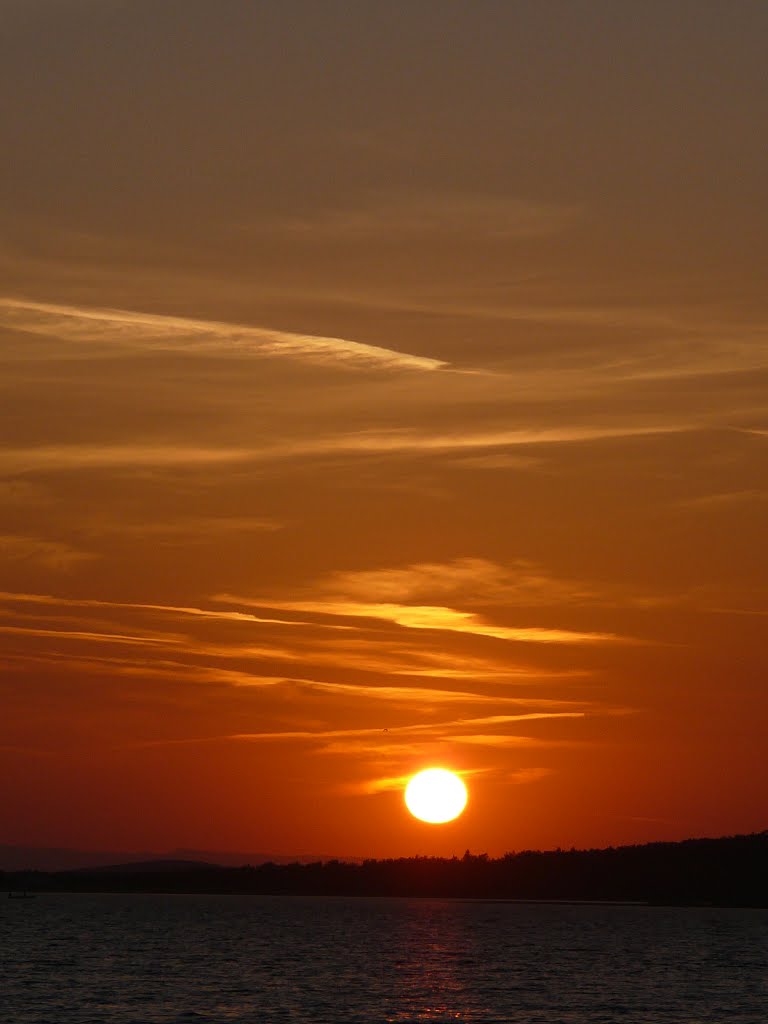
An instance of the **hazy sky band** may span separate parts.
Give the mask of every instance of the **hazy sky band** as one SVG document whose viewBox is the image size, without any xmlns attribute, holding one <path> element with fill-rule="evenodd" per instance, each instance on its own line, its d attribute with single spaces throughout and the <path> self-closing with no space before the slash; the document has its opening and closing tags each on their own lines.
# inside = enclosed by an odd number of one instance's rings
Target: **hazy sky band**
<svg viewBox="0 0 768 1024">
<path fill-rule="evenodd" d="M 606 844 L 764 829 L 764 627 L 768 332 L 766 318 L 765 4 L 586 0 L 544 3 L 442 0 L 372 4 L 189 0 L 184 5 L 86 0 L 0 0 L 0 116 L 3 144 L 0 178 L 0 648 L 0 819 L 10 842 L 108 849 L 217 848 L 370 855 Z M 438 762 L 462 773 L 472 794 L 464 817 L 434 830 L 406 818 L 401 789 L 411 773 Z"/>
</svg>

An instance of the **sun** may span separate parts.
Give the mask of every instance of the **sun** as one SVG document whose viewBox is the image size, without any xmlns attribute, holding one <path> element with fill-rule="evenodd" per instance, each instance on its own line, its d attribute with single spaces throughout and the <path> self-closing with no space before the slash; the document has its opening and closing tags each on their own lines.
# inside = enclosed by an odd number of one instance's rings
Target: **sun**
<svg viewBox="0 0 768 1024">
<path fill-rule="evenodd" d="M 405 803 L 411 814 L 422 821 L 433 824 L 442 824 L 455 819 L 462 813 L 467 803 L 468 796 L 465 784 L 457 774 L 442 768 L 431 768 L 422 771 L 411 778 L 405 789 Z"/>
</svg>

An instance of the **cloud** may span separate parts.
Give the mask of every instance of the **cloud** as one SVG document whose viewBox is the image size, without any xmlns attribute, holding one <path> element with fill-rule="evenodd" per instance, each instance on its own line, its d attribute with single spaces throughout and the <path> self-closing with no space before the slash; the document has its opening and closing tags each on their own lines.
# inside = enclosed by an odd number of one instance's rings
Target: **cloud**
<svg viewBox="0 0 768 1024">
<path fill-rule="evenodd" d="M 369 726 L 344 728 L 279 728 L 254 731 L 144 741 L 135 745 L 144 747 L 205 744 L 227 742 L 264 742 L 309 744 L 318 753 L 346 753 L 353 751 L 375 755 L 401 755 L 414 738 L 420 743 L 427 741 L 446 743 L 460 742 L 493 745 L 537 748 L 569 745 L 569 741 L 544 739 L 539 737 L 501 732 L 474 733 L 466 732 L 467 728 L 482 727 L 501 728 L 525 722 L 584 718 L 587 714 L 583 711 L 541 712 L 472 717 L 460 717 L 443 721 L 410 723 L 386 728 Z"/>
<path fill-rule="evenodd" d="M 768 500 L 768 490 L 750 489 L 701 495 L 675 502 L 675 507 L 686 508 L 696 508 L 721 507 L 754 502 L 760 502 Z"/>
<path fill-rule="evenodd" d="M 458 237 L 517 239 L 540 237 L 560 232 L 573 226 L 581 219 L 582 211 L 576 206 L 505 197 L 459 193 L 430 193 L 406 192 L 380 192 L 369 195 L 364 203 L 320 210 L 303 216 L 274 221 L 265 228 L 295 236 L 304 236 L 311 242 L 318 240 L 358 241 L 368 243 L 381 240 Z M 258 230 L 265 230 L 262 222 Z"/>
<path fill-rule="evenodd" d="M 538 718 L 543 711 L 549 717 L 552 713 L 578 710 L 581 715 L 591 705 L 587 702 L 533 697 L 512 697 L 504 694 L 449 690 L 437 687 L 422 687 L 342 683 L 288 675 L 267 675 L 254 671 L 222 668 L 218 666 L 164 658 L 139 658 L 127 653 L 122 657 L 88 656 L 73 656 L 68 653 L 54 651 L 45 653 L 11 654 L 6 657 L 21 667 L 65 662 L 68 669 L 94 674 L 102 674 L 107 670 L 112 675 L 142 678 L 157 678 L 176 682 L 229 687 L 236 689 L 263 688 L 282 689 L 292 695 L 312 693 L 346 699 L 351 702 L 385 703 L 394 708 L 407 708 L 418 704 L 425 713 L 440 705 L 451 704 L 472 706 L 521 707 L 535 710 L 528 713 Z M 81 639 L 96 638 L 102 641 L 107 634 L 53 630 L 47 631 L 33 630 L 33 635 L 41 632 L 46 636 L 59 636 Z"/>
<path fill-rule="evenodd" d="M 300 633 L 292 639 L 294 646 L 290 648 L 264 644 L 233 645 L 195 644 L 195 653 L 220 658 L 254 658 L 304 664 L 369 673 L 379 673 L 391 676 L 454 680 L 489 681 L 520 684 L 554 680 L 572 681 L 591 673 L 579 670 L 552 670 L 450 653 L 425 646 L 416 647 L 411 643 L 394 642 L 378 635 L 371 638 L 353 639 L 345 632 L 343 639 L 323 640 L 317 637 L 303 639 Z M 326 623 L 311 624 L 319 628 L 332 629 L 350 628 Z"/>
<path fill-rule="evenodd" d="M 660 423 L 640 426 L 576 426 L 566 425 L 544 428 L 525 428 L 509 430 L 467 430 L 450 433 L 403 428 L 386 431 L 363 430 L 321 437 L 314 440 L 298 439 L 258 450 L 253 452 L 253 457 L 267 458 L 335 454 L 382 454 L 403 452 L 424 453 L 448 453 L 465 450 L 501 448 L 528 445 L 564 444 L 676 433 L 689 430 L 691 426 L 681 423 Z"/>
<path fill-rule="evenodd" d="M 146 522 L 126 523 L 122 521 L 85 523 L 80 526 L 82 530 L 91 535 L 116 534 L 151 538 L 156 542 L 172 545 L 176 543 L 204 543 L 213 535 L 217 537 L 230 533 L 235 534 L 273 532 L 283 529 L 283 524 L 272 519 L 262 517 L 240 516 L 199 516 L 166 522 Z"/>
<path fill-rule="evenodd" d="M 413 772 L 392 776 L 378 777 L 344 785 L 343 791 L 354 794 L 371 795 L 386 792 L 396 792 L 403 791 L 413 775 Z M 453 768 L 453 772 L 464 779 L 468 779 L 489 773 L 490 769 L 486 768 L 463 769 Z M 418 748 L 413 752 L 418 755 Z"/>
<path fill-rule="evenodd" d="M 92 444 L 39 445 L 24 447 L 8 447 L 0 450 L 0 471 L 19 473 L 145 467 L 200 466 L 243 462 L 253 458 L 253 451 L 240 448 L 208 448 L 190 445 L 144 444 Z"/>
<path fill-rule="evenodd" d="M 442 361 L 343 339 L 285 332 L 260 327 L 161 315 L 134 311 L 41 303 L 10 298 L 0 298 L 0 325 L 69 342 L 155 352 L 170 351 L 192 354 L 292 358 L 355 369 L 434 370 L 446 365 Z"/>
<path fill-rule="evenodd" d="M 467 431 L 448 434 L 426 430 L 403 429 L 386 431 L 364 430 L 313 437 L 298 437 L 261 446 L 246 447 L 241 445 L 210 447 L 180 443 L 78 444 L 41 445 L 3 448 L 0 452 L 0 472 L 30 473 L 104 469 L 109 470 L 143 467 L 208 466 L 254 463 L 306 458 L 318 458 L 350 455 L 371 456 L 435 454 L 519 446 L 553 445 L 671 434 L 689 430 L 690 426 L 669 423 L 645 426 L 576 427 L 572 426 L 496 431 Z"/>
<path fill-rule="evenodd" d="M 62 542 L 45 540 L 40 538 L 11 534 L 0 534 L 0 561 L 27 562 L 39 565 L 47 569 L 66 572 L 81 562 L 91 560 L 98 557 L 91 553 L 82 551 Z"/>
<path fill-rule="evenodd" d="M 226 676 L 233 685 L 261 685 L 264 678 L 275 679 L 274 663 L 290 665 L 286 681 L 337 697 L 362 698 L 428 705 L 468 700 L 488 703 L 532 705 L 529 699 L 484 695 L 477 687 L 483 683 L 523 686 L 554 681 L 570 682 L 592 674 L 582 669 L 560 670 L 446 650 L 444 641 L 424 635 L 407 641 L 378 631 L 366 635 L 363 624 L 346 621 L 314 621 L 255 614 L 251 612 L 134 602 L 121 602 L 6 592 L 0 592 L 0 603 L 39 609 L 43 617 L 34 621 L 46 637 L 104 642 L 104 635 L 147 635 L 147 626 L 130 623 L 134 613 L 151 620 L 157 616 L 200 622 L 201 626 L 242 626 L 244 633 L 217 639 L 187 633 L 183 639 L 185 653 L 198 665 L 188 670 L 174 669 L 178 674 L 202 681 L 223 682 Z M 365 673 L 364 684 L 345 680 L 328 682 L 321 677 L 327 670 Z M 75 614 L 79 609 L 123 613 L 116 622 L 93 621 Z M 271 635 L 251 641 L 253 627 L 290 636 L 290 642 L 275 642 Z M 564 708 L 570 702 L 535 701 L 537 708 Z M 377 685 L 379 675 L 394 680 L 389 688 Z M 158 645 L 169 635 L 152 633 Z M 459 691 L 450 687 L 452 680 L 465 684 Z M 237 665 L 232 669 L 216 667 L 222 662 Z M 161 662 L 161 675 L 166 675 L 167 661 Z M 414 685 L 414 680 L 429 680 L 429 684 Z M 146 664 L 146 675 L 154 674 Z"/>
<path fill-rule="evenodd" d="M 533 707 L 546 712 L 545 718 L 555 711 L 570 712 L 577 706 L 581 709 L 578 714 L 583 714 L 584 702 L 568 701 L 544 698 L 514 697 L 496 693 L 492 694 L 421 687 L 338 683 L 301 679 L 284 679 L 285 682 L 294 683 L 304 688 L 337 696 L 361 698 L 366 700 L 383 701 L 394 705 L 420 703 L 427 710 L 433 705 L 442 703 L 507 705 Z M 540 717 L 538 713 L 531 713 L 531 717 Z"/>
<path fill-rule="evenodd" d="M 419 723 L 400 726 L 385 730 L 379 727 L 368 728 L 305 730 L 280 730 L 235 734 L 226 738 L 247 741 L 265 740 L 286 741 L 309 741 L 316 742 L 328 740 L 371 738 L 390 744 L 401 738 L 415 735 L 469 742 L 461 732 L 464 727 L 475 725 L 486 725 L 501 726 L 526 721 L 585 717 L 585 712 L 541 712 L 512 715 L 499 715 L 476 718 L 462 718 L 436 723 Z M 526 736 L 499 734 L 499 740 L 507 739 L 511 744 L 521 746 L 536 746 L 545 745 L 549 742 Z"/>
<path fill-rule="evenodd" d="M 144 611 L 153 611 L 173 615 L 233 622 L 260 623 L 284 626 L 302 626 L 310 623 L 293 620 L 260 617 L 247 612 L 230 612 L 213 609 L 203 609 L 192 606 L 180 606 L 133 602 L 118 602 L 92 599 L 63 598 L 54 596 L 8 592 L 0 592 L 0 601 L 62 607 L 121 609 Z M 321 628 L 322 624 L 313 624 Z"/>
<path fill-rule="evenodd" d="M 514 785 L 534 783 L 554 774 L 553 769 L 544 767 L 526 767 L 500 773 L 497 769 L 486 768 L 464 769 L 453 769 L 455 773 L 465 779 L 485 775 L 492 775 Z M 378 777 L 347 785 L 344 790 L 351 793 L 370 795 L 387 792 L 399 792 L 404 790 L 413 773 L 406 773 L 402 775 Z"/>
<path fill-rule="evenodd" d="M 554 770 L 546 767 L 528 767 L 513 770 L 504 773 L 504 780 L 513 784 L 526 784 L 539 781 L 554 774 Z"/>
<path fill-rule="evenodd" d="M 356 619 L 371 618 L 390 622 L 408 629 L 447 631 L 510 641 L 527 643 L 580 644 L 622 640 L 612 633 L 585 632 L 533 626 L 516 627 L 488 624 L 477 614 L 448 607 L 386 603 L 367 603 L 341 599 L 278 601 L 270 599 L 252 599 L 223 594 L 213 596 L 216 601 L 281 610 Z"/>
<path fill-rule="evenodd" d="M 451 742 L 470 745 L 503 748 L 516 748 L 534 745 L 540 746 L 549 744 L 545 741 L 536 740 L 532 743 L 529 737 L 502 734 L 482 733 L 475 733 L 471 734 L 457 734 L 451 736 Z M 575 713 L 569 717 L 578 717 Z M 564 745 L 561 741 L 555 745 Z"/>
<path fill-rule="evenodd" d="M 530 560 L 515 559 L 503 564 L 484 559 L 465 557 L 441 563 L 415 563 L 401 567 L 331 573 L 317 585 L 319 589 L 328 591 L 329 599 L 368 598 L 364 603 L 383 602 L 399 597 L 400 601 L 449 600 L 466 606 L 537 607 L 624 607 L 645 608 L 692 603 L 696 595 L 678 592 L 664 594 L 639 592 L 626 584 L 607 581 L 586 581 L 555 576 L 544 567 Z M 764 492 L 745 492 L 732 496 L 734 501 L 765 497 Z M 611 635 L 595 634 L 598 639 L 629 640 Z"/>
<path fill-rule="evenodd" d="M 544 605 L 566 601 L 575 602 L 595 599 L 600 593 L 594 586 L 575 581 L 557 579 L 536 563 L 528 560 L 516 560 L 505 565 L 478 558 L 459 558 L 445 563 L 417 563 L 401 567 L 352 572 L 336 572 L 327 577 L 327 590 L 351 596 L 382 601 L 397 599 L 401 601 L 460 595 L 473 603 Z"/>
<path fill-rule="evenodd" d="M 184 641 L 180 638 L 171 636 L 110 634 L 91 631 L 63 630 L 1 625 L 0 633 L 15 635 L 68 640 L 81 640 L 102 643 L 109 643 L 133 645 L 138 644 L 156 645 L 179 644 Z"/>
</svg>

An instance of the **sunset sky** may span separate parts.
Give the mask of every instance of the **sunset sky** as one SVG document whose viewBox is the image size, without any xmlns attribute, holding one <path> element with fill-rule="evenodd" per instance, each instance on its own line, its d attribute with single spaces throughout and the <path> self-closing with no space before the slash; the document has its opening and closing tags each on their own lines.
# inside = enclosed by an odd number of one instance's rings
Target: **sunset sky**
<svg viewBox="0 0 768 1024">
<path fill-rule="evenodd" d="M 111 850 L 203 849 L 378 856 L 604 845 L 766 829 L 768 411 L 767 5 L 761 0 L 542 0 L 369 0 L 0 0 L 0 842 Z M 471 794 L 465 815 L 447 826 L 418 823 L 403 807 L 403 783 L 416 771 L 436 764 L 461 773 Z"/>
</svg>

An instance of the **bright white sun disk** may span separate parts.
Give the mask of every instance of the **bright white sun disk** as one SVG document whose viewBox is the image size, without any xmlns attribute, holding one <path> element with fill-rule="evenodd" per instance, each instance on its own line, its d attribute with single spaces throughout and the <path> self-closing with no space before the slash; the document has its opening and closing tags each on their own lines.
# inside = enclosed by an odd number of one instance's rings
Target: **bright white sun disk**
<svg viewBox="0 0 768 1024">
<path fill-rule="evenodd" d="M 457 774 L 442 768 L 431 768 L 420 772 L 411 778 L 405 790 L 405 802 L 408 809 L 416 818 L 431 824 L 441 824 L 452 820 L 459 816 L 465 808 L 468 798 L 466 786 Z"/>
</svg>

